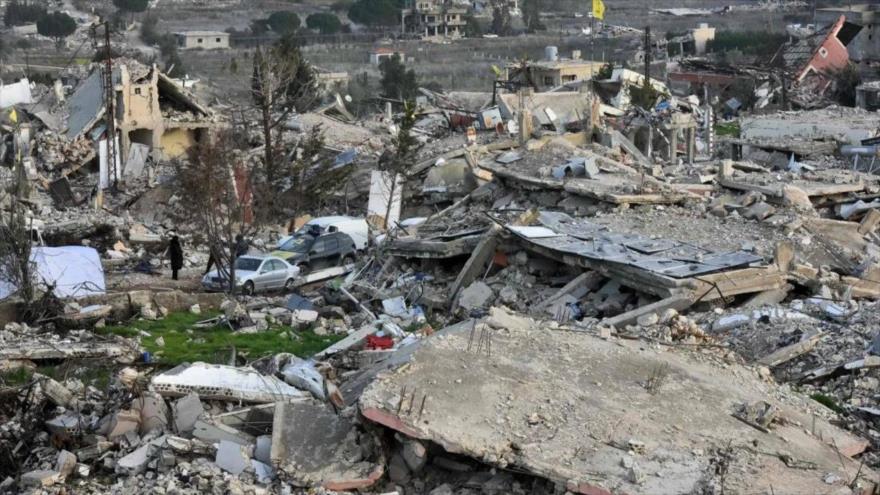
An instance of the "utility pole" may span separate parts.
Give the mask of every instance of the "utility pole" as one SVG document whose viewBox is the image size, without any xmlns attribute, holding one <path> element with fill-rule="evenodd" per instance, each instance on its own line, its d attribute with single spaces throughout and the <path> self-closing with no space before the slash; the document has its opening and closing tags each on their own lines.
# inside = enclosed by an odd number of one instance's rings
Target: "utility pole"
<svg viewBox="0 0 880 495">
<path fill-rule="evenodd" d="M 645 66 L 644 70 L 645 84 L 649 84 L 650 78 L 651 49 L 651 43 L 650 26 L 646 26 L 645 30 L 644 47 L 644 60 Z"/>
<path fill-rule="evenodd" d="M 113 181 L 112 188 L 113 192 L 117 190 L 119 180 L 117 166 L 117 137 L 115 117 L 115 93 L 113 77 L 112 51 L 110 41 L 110 25 L 109 21 L 104 21 L 104 41 L 105 61 L 104 76 L 103 80 L 105 93 L 105 118 L 107 137 L 107 154 L 108 166 L 112 172 Z"/>
</svg>

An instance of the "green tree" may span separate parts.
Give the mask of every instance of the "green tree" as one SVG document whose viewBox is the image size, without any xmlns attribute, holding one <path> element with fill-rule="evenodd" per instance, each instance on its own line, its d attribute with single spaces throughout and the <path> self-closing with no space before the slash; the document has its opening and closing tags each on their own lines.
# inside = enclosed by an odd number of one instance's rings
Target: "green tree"
<svg viewBox="0 0 880 495">
<path fill-rule="evenodd" d="M 522 16 L 528 32 L 533 33 L 540 30 L 544 30 L 547 28 L 541 23 L 540 16 L 540 9 L 541 5 L 540 0 L 523 0 L 522 7 Z"/>
<path fill-rule="evenodd" d="M 342 23 L 336 15 L 328 13 L 316 13 L 309 15 L 306 19 L 306 26 L 310 29 L 318 31 L 322 34 L 335 34 L 341 31 L 342 27 Z"/>
<path fill-rule="evenodd" d="M 41 35 L 53 38 L 56 42 L 56 46 L 60 47 L 63 39 L 75 32 L 77 27 L 76 21 L 71 17 L 65 13 L 57 11 L 55 12 L 46 14 L 37 21 L 37 32 Z"/>
<path fill-rule="evenodd" d="M 135 13 L 145 12 L 149 5 L 149 0 L 113 0 L 113 4 L 120 10 L 131 14 L 131 21 L 133 22 Z"/>
<path fill-rule="evenodd" d="M 266 24 L 275 32 L 279 34 L 284 34 L 293 33 L 300 29 L 301 21 L 299 17 L 296 13 L 287 11 L 278 11 L 273 13 L 266 19 Z"/>
<path fill-rule="evenodd" d="M 46 14 L 46 10 L 43 6 L 31 3 L 26 0 L 21 1 L 17 0 L 11 0 L 6 6 L 4 14 L 4 22 L 6 26 L 13 26 L 33 23 Z"/>
<path fill-rule="evenodd" d="M 381 60 L 379 67 L 381 75 L 380 85 L 382 90 L 382 95 L 388 98 L 398 99 L 406 101 L 414 99 L 418 91 L 418 84 L 417 77 L 413 69 L 407 69 L 398 54 L 395 54 L 391 57 L 386 57 Z"/>
<path fill-rule="evenodd" d="M 614 68 L 613 64 L 610 62 L 608 62 L 602 66 L 599 71 L 598 70 L 592 79 L 598 81 L 610 79 L 612 77 Z"/>
<path fill-rule="evenodd" d="M 469 14 L 465 16 L 466 26 L 465 24 L 464 32 L 466 37 L 474 38 L 479 37 L 483 35 L 483 29 L 481 25 L 477 19 L 472 15 Z"/>
<path fill-rule="evenodd" d="M 402 0 L 357 0 L 350 8 L 348 12 L 348 18 L 357 23 L 372 26 L 398 26 L 400 10 L 403 5 Z"/>
<path fill-rule="evenodd" d="M 491 32 L 499 36 L 506 36 L 510 35 L 512 31 L 511 24 L 511 14 L 507 0 L 494 0 L 492 13 Z"/>
<path fill-rule="evenodd" d="M 642 85 L 635 85 L 629 86 L 628 91 L 630 101 L 632 105 L 646 110 L 651 110 L 657 102 L 658 98 L 665 95 L 653 87 L 647 79 L 645 79 Z"/>
<path fill-rule="evenodd" d="M 352 6 L 353 2 L 349 0 L 338 0 L 331 4 L 330 8 L 333 12 L 342 13 L 347 12 Z"/>
</svg>

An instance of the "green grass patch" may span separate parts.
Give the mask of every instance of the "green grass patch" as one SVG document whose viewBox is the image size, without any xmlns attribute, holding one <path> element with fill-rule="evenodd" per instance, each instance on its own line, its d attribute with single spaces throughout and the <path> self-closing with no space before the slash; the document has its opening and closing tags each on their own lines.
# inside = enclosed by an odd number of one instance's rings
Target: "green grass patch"
<svg viewBox="0 0 880 495">
<path fill-rule="evenodd" d="M 838 405 L 834 399 L 824 394 L 820 393 L 815 393 L 810 395 L 811 398 L 816 401 L 835 412 L 839 414 L 844 413 L 844 410 Z"/>
<path fill-rule="evenodd" d="M 25 367 L 14 369 L 0 373 L 0 386 L 11 387 L 21 386 L 31 381 L 33 375 L 33 371 Z"/>
<path fill-rule="evenodd" d="M 727 122 L 719 123 L 715 125 L 715 131 L 717 136 L 722 136 L 739 137 L 740 133 L 740 126 L 738 122 L 732 121 L 734 122 Z"/>
<path fill-rule="evenodd" d="M 339 335 L 319 336 L 309 330 L 296 330 L 288 326 L 274 326 L 263 332 L 248 334 L 234 332 L 224 325 L 207 328 L 195 328 L 193 324 L 217 315 L 212 313 L 197 315 L 186 312 L 169 313 L 166 318 L 159 320 L 139 320 L 125 326 L 109 326 L 98 330 L 103 334 L 113 334 L 131 338 L 139 336 L 144 331 L 151 336 L 141 336 L 141 342 L 144 348 L 151 353 L 155 362 L 168 365 L 199 361 L 218 364 L 227 364 L 234 348 L 238 356 L 243 356 L 250 360 L 287 351 L 305 359 L 344 338 Z M 160 336 L 164 341 L 164 346 L 160 346 L 155 343 Z"/>
</svg>

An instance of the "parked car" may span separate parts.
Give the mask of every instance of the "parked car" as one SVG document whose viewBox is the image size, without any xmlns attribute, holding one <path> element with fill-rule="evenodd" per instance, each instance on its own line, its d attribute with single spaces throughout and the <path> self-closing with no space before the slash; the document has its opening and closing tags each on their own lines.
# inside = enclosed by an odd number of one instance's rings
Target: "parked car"
<svg viewBox="0 0 880 495">
<path fill-rule="evenodd" d="M 270 255 L 278 258 L 282 258 L 290 264 L 299 267 L 301 273 L 305 274 L 312 270 L 352 263 L 355 261 L 357 252 L 354 241 L 348 234 L 339 231 L 318 235 L 314 235 L 308 232 L 304 233 L 297 233 Z"/>
<path fill-rule="evenodd" d="M 288 263 L 282 259 L 274 256 L 244 255 L 235 260 L 235 286 L 247 295 L 265 291 L 283 289 L 291 291 L 300 272 L 299 268 Z M 205 289 L 212 291 L 219 291 L 228 289 L 228 277 L 221 274 L 219 270 L 213 270 L 205 275 L 202 280 L 202 284 Z"/>
<path fill-rule="evenodd" d="M 365 250 L 368 246 L 369 242 L 369 227 L 365 219 L 346 216 L 328 216 L 315 218 L 309 221 L 305 224 L 292 235 L 283 237 L 278 243 L 278 249 L 295 235 L 310 233 L 314 235 L 320 235 L 333 232 L 342 232 L 349 235 L 354 243 L 356 250 L 361 251 Z"/>
</svg>

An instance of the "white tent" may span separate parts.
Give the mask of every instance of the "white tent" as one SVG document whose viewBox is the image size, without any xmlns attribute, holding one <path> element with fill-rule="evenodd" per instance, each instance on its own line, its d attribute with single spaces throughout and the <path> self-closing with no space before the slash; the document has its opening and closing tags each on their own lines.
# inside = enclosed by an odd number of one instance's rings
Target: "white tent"
<svg viewBox="0 0 880 495">
<path fill-rule="evenodd" d="M 34 247 L 30 257 L 36 266 L 35 281 L 38 287 L 44 287 L 53 286 L 55 295 L 61 298 L 72 297 L 76 298 L 105 293 L 105 280 L 99 254 L 94 248 L 79 246 L 66 246 L 62 247 Z M 5 299 L 17 290 L 10 281 L 0 281 L 0 299 Z"/>
</svg>

